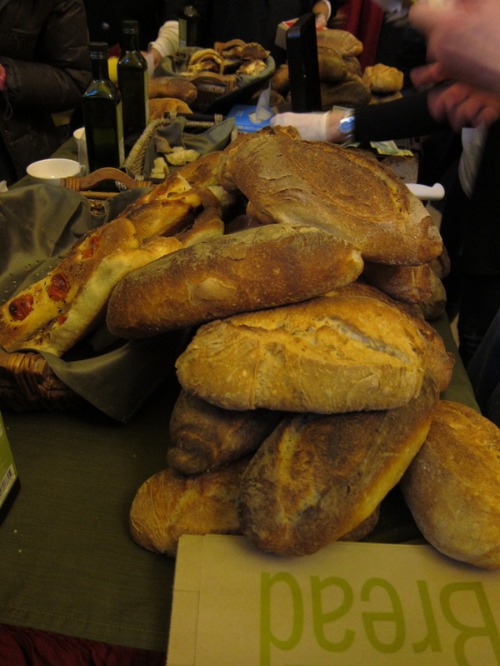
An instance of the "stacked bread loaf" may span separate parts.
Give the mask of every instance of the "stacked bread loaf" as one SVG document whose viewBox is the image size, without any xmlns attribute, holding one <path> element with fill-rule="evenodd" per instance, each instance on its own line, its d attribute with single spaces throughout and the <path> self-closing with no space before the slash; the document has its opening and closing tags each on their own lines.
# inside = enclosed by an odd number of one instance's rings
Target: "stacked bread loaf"
<svg viewBox="0 0 500 666">
<path fill-rule="evenodd" d="M 455 547 L 445 530 L 425 526 L 430 493 L 417 479 L 410 488 L 432 439 L 434 420 L 443 410 L 439 394 L 449 383 L 454 360 L 419 309 L 402 301 L 417 301 L 414 270 L 424 273 L 429 265 L 442 265 L 440 239 L 423 210 L 390 172 L 360 153 L 296 141 L 285 133 L 275 131 L 240 141 L 224 152 L 219 165 L 220 181 L 227 190 L 245 198 L 250 228 L 171 255 L 129 275 L 115 290 L 108 306 L 109 327 L 131 338 L 180 327 L 194 327 L 194 335 L 176 365 L 181 391 L 171 417 L 166 467 L 139 487 L 130 511 L 131 535 L 142 546 L 174 557 L 181 533 L 243 533 L 256 547 L 279 555 L 307 555 L 338 539 L 361 539 L 375 527 L 381 502 L 403 477 L 407 500 L 426 538 L 444 553 L 480 566 L 498 566 L 498 529 L 486 530 L 479 551 L 493 550 L 492 556 L 471 556 L 462 543 Z M 314 179 L 314 166 L 326 159 L 335 175 L 327 185 Z M 372 274 L 389 271 L 377 289 L 362 279 L 370 263 Z M 463 476 L 480 475 L 487 458 L 478 454 L 477 464 Z M 137 303 L 140 295 L 148 312 L 137 315 L 127 303 Z M 222 474 L 226 476 L 224 502 L 220 496 Z M 302 160 L 295 156 L 295 145 L 300 146 Z M 428 474 L 428 485 L 438 483 Z"/>
<path fill-rule="evenodd" d="M 400 97 L 404 81 L 403 71 L 380 63 L 362 69 L 359 58 L 363 51 L 363 43 L 350 32 L 340 29 L 327 29 L 317 32 L 317 43 L 319 76 L 322 108 L 329 109 L 334 106 L 356 107 L 371 103 L 376 103 Z M 277 68 L 271 82 L 273 90 L 281 96 L 281 102 L 285 101 L 290 91 L 290 85 L 288 64 L 284 63 Z"/>
</svg>

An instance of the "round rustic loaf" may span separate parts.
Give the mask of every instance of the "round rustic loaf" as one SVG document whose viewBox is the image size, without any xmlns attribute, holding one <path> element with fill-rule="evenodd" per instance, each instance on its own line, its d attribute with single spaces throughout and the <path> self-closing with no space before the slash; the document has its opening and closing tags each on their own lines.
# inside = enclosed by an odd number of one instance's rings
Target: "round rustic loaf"
<svg viewBox="0 0 500 666">
<path fill-rule="evenodd" d="M 490 569 L 500 568 L 500 430 L 496 425 L 468 406 L 451 401 L 439 401 L 426 441 L 413 461 L 400 484 L 407 503 L 419 528 L 425 537 L 437 550 L 454 559 L 466 562 L 478 567 Z"/>
</svg>

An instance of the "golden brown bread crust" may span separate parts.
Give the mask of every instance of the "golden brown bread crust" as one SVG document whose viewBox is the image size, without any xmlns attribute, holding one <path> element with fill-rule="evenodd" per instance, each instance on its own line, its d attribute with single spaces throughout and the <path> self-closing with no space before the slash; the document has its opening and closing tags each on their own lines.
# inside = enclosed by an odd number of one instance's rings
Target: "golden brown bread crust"
<svg viewBox="0 0 500 666">
<path fill-rule="evenodd" d="M 427 434 L 438 395 L 434 382 L 430 380 L 425 382 L 420 396 L 399 409 L 318 417 L 307 415 L 286 418 L 266 440 L 251 460 L 242 477 L 240 496 L 240 522 L 243 533 L 261 550 L 282 555 L 301 555 L 313 553 L 351 531 L 374 512 L 391 488 L 395 486 L 422 444 Z"/>
<path fill-rule="evenodd" d="M 255 450 L 278 424 L 282 417 L 282 413 L 265 410 L 233 411 L 221 409 L 181 390 L 172 412 L 169 425 L 170 441 L 167 458 L 170 467 L 184 474 L 197 474 L 218 468 L 242 457 Z"/>
<path fill-rule="evenodd" d="M 324 45 L 318 44 L 318 63 L 320 80 L 326 82 L 333 82 L 333 83 L 344 80 L 348 72 L 348 67 L 342 56 L 337 49 Z"/>
<path fill-rule="evenodd" d="M 318 46 L 326 46 L 335 49 L 343 56 L 359 56 L 363 51 L 363 43 L 349 31 L 338 29 L 319 30 L 316 35 Z"/>
<path fill-rule="evenodd" d="M 439 317 L 444 314 L 446 308 L 447 296 L 445 288 L 441 280 L 435 275 L 434 288 L 429 299 L 421 302 L 418 305 L 425 319 L 431 321 Z"/>
<path fill-rule="evenodd" d="M 363 79 L 374 94 L 383 94 L 385 95 L 398 92 L 403 88 L 404 78 L 404 73 L 396 68 L 380 63 L 366 67 L 363 73 Z"/>
<path fill-rule="evenodd" d="M 176 553 L 179 539 L 183 534 L 239 534 L 240 530 L 237 508 L 241 474 L 248 462 L 248 459 L 242 459 L 225 468 L 206 474 L 186 477 L 168 468 L 154 474 L 139 487 L 131 505 L 129 519 L 130 533 L 135 542 L 147 549 L 174 557 Z"/>
<path fill-rule="evenodd" d="M 179 77 L 166 76 L 158 77 L 148 78 L 148 95 L 150 99 L 159 97 L 180 99 L 188 104 L 191 104 L 196 101 L 198 93 L 196 86 L 192 82 Z"/>
<path fill-rule="evenodd" d="M 193 112 L 189 105 L 185 102 L 183 100 L 171 97 L 156 97 L 149 100 L 148 104 L 149 108 L 149 121 L 161 119 L 167 114 L 192 114 Z"/>
<path fill-rule="evenodd" d="M 356 108 L 368 104 L 371 98 L 371 92 L 368 86 L 365 84 L 360 75 L 354 72 L 347 75 L 345 79 L 334 83 L 323 81 L 320 82 L 320 91 L 322 108 L 326 110 L 336 105 Z"/>
<path fill-rule="evenodd" d="M 379 504 L 370 515 L 358 525 L 338 539 L 341 541 L 360 541 L 365 538 L 374 530 L 378 523 L 380 516 L 380 506 Z"/>
<path fill-rule="evenodd" d="M 249 229 L 186 248 L 174 262 L 155 262 L 148 271 L 135 272 L 129 279 L 121 282 L 113 292 L 108 304 L 107 323 L 112 332 L 123 337 L 147 337 L 164 331 L 190 326 L 235 313 L 295 302 L 321 294 L 338 285 L 349 283 L 357 277 L 362 269 L 362 261 L 358 252 L 349 245 L 318 229 L 286 225 L 269 225 Z"/>
<path fill-rule="evenodd" d="M 393 298 L 408 303 L 416 304 L 427 301 L 431 298 L 434 292 L 437 278 L 430 264 L 424 264 L 416 266 L 393 266 L 386 264 L 380 264 L 372 262 L 365 262 L 363 273 L 363 279 Z"/>
<path fill-rule="evenodd" d="M 141 241 L 133 224 L 125 217 L 120 217 L 91 232 L 80 239 L 54 269 L 41 279 L 30 285 L 0 306 L 0 345 L 8 352 L 25 349 L 35 349 L 61 356 L 72 347 L 100 321 L 113 286 L 124 276 L 135 269 L 181 248 L 182 244 L 175 238 L 154 238 Z"/>
<path fill-rule="evenodd" d="M 437 228 L 423 205 L 389 168 L 368 157 L 361 151 L 323 142 L 311 142 L 292 139 L 286 132 L 275 128 L 266 132 L 262 131 L 225 149 L 220 165 L 221 184 L 227 189 L 240 190 L 252 204 L 252 209 L 266 219 L 289 224 L 306 224 L 322 228 L 351 243 L 361 251 L 364 259 L 392 264 L 422 264 L 439 255 L 442 250 L 442 241 Z"/>
<path fill-rule="evenodd" d="M 425 372 L 430 371 L 444 381 L 449 379 L 449 356 L 437 342 L 437 335 L 423 319 L 369 286 L 356 283 L 303 303 L 229 317 L 202 326 L 177 361 L 177 376 L 184 389 L 211 403 L 227 409 L 248 409 L 261 408 L 300 412 L 333 413 L 374 409 L 385 409 L 403 405 L 419 394 Z"/>
<path fill-rule="evenodd" d="M 439 401 L 427 439 L 404 476 L 400 484 L 407 503 L 419 528 L 425 537 L 437 550 L 454 559 L 487 569 L 500 569 L 500 428 L 469 407 L 452 401 Z"/>
</svg>

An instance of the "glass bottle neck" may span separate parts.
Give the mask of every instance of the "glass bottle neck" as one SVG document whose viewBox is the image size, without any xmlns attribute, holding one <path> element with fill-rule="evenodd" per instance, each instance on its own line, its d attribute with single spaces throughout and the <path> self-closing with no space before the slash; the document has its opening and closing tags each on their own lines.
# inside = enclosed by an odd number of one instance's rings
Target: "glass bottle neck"
<svg viewBox="0 0 500 666">
<path fill-rule="evenodd" d="M 122 37 L 123 47 L 123 52 L 137 51 L 139 50 L 138 41 L 138 34 L 135 32 L 131 32 L 127 33 L 124 33 Z"/>
<path fill-rule="evenodd" d="M 104 58 L 92 58 L 92 75 L 94 80 L 108 80 L 109 76 L 108 61 Z"/>
</svg>

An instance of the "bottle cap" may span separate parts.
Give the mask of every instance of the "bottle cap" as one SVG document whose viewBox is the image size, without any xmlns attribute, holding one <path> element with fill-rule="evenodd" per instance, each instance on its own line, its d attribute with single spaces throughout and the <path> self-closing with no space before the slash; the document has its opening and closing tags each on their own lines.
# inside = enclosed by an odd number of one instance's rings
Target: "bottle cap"
<svg viewBox="0 0 500 666">
<path fill-rule="evenodd" d="M 108 44 L 105 42 L 89 42 L 89 51 L 91 59 L 107 59 L 108 55 Z"/>
<path fill-rule="evenodd" d="M 123 34 L 134 34 L 138 33 L 139 29 L 139 24 L 137 20 L 123 20 L 122 23 L 122 30 Z"/>
</svg>

